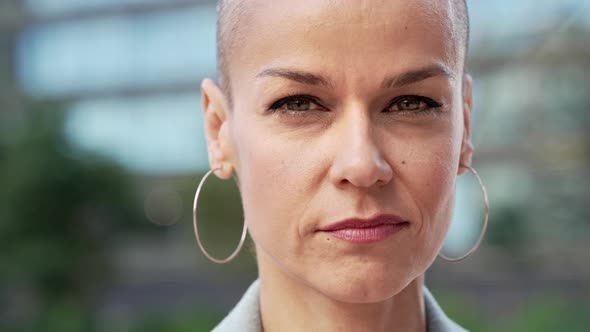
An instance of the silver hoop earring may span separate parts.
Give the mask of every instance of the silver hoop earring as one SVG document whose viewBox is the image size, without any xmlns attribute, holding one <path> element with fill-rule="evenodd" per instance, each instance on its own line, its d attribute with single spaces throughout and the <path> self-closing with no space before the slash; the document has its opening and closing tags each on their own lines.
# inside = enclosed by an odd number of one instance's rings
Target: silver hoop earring
<svg viewBox="0 0 590 332">
<path fill-rule="evenodd" d="M 243 228 L 241 236 L 239 243 L 237 247 L 227 258 L 223 259 L 218 259 L 212 256 L 207 252 L 202 243 L 199 234 L 198 230 L 197 215 L 197 208 L 199 195 L 203 185 L 207 178 L 215 171 L 220 169 L 220 167 L 213 169 L 209 170 L 203 177 L 200 182 L 197 188 L 194 199 L 193 210 L 193 221 L 194 229 L 196 240 L 201 250 L 206 257 L 210 260 L 216 263 L 223 264 L 228 262 L 232 260 L 240 251 L 245 241 L 246 236 L 247 232 L 247 225 L 244 219 L 244 223 Z"/>
<path fill-rule="evenodd" d="M 477 179 L 480 186 L 481 191 L 483 195 L 485 207 L 485 213 L 483 226 L 479 237 L 474 246 L 465 254 L 461 256 L 454 258 L 449 257 L 439 252 L 438 256 L 447 261 L 452 262 L 458 262 L 465 259 L 477 250 L 483 239 L 488 225 L 489 213 L 489 205 L 487 193 L 486 189 L 478 173 L 472 167 L 461 165 L 466 168 L 472 173 L 474 174 Z"/>
</svg>

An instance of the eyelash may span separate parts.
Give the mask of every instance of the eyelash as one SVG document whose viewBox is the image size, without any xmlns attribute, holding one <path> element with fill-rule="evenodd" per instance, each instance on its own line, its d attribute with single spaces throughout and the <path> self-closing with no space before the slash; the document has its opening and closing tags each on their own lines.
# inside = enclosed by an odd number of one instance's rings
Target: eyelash
<svg viewBox="0 0 590 332">
<path fill-rule="evenodd" d="M 269 108 L 270 111 L 274 112 L 278 112 L 287 113 L 291 115 L 299 115 L 307 112 L 304 111 L 282 110 L 279 109 L 283 106 L 291 102 L 296 101 L 308 101 L 314 103 L 322 108 L 324 108 L 319 102 L 317 98 L 309 95 L 293 94 L 295 95 L 289 95 L 274 102 L 273 102 Z"/>
<path fill-rule="evenodd" d="M 428 114 L 443 106 L 443 104 L 427 97 L 415 95 L 403 95 L 393 99 L 387 106 L 386 110 L 406 99 L 414 99 L 418 102 L 424 102 L 427 107 L 421 110 L 413 111 L 409 110 L 391 111 L 397 113 L 403 113 L 410 114 L 415 116 Z M 307 111 L 280 110 L 281 107 L 293 101 L 308 101 L 317 105 L 321 108 L 324 108 L 319 102 L 317 98 L 309 95 L 288 95 L 288 96 L 280 99 L 272 103 L 269 107 L 269 111 L 276 112 L 286 113 L 290 115 L 301 115 L 308 112 Z"/>
<path fill-rule="evenodd" d="M 426 104 L 426 108 L 416 111 L 408 110 L 394 111 L 397 112 L 411 114 L 416 116 L 419 115 L 424 115 L 432 113 L 443 106 L 443 104 L 436 101 L 430 98 L 424 96 L 412 95 L 405 95 L 394 98 L 388 105 L 387 109 L 398 103 L 404 100 L 409 99 L 415 99 L 418 103 L 423 102 Z"/>
</svg>

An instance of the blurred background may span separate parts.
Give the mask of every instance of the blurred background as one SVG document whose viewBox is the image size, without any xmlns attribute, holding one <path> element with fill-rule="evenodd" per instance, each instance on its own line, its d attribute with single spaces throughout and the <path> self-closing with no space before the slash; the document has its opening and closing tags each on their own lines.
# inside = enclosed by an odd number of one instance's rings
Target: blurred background
<svg viewBox="0 0 590 332">
<path fill-rule="evenodd" d="M 243 250 L 238 259 L 222 267 L 207 261 L 196 246 L 191 221 L 192 196 L 201 176 L 208 170 L 201 112 L 199 80 L 215 76 L 215 0 L 0 0 L 0 331 L 209 331 L 236 302 L 257 274 L 252 250 Z M 587 331 L 590 324 L 590 26 L 590 0 L 470 1 L 472 34 L 468 69 L 474 77 L 473 139 L 476 149 L 473 162 L 487 187 L 491 204 L 489 229 L 481 249 L 468 260 L 453 264 L 438 260 L 427 273 L 427 283 L 449 315 L 473 331 Z M 211 179 L 204 188 L 199 213 L 204 244 L 218 257 L 230 253 L 238 240 L 242 222 L 238 193 L 233 182 Z M 444 251 L 450 255 L 463 253 L 474 243 L 483 222 L 483 202 L 475 178 L 468 173 L 458 181 L 456 211 Z"/>
</svg>

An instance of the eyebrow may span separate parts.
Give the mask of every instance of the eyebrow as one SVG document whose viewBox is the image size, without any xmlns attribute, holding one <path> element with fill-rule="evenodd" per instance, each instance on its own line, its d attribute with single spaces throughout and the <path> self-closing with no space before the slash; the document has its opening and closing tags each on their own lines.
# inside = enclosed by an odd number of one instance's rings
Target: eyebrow
<svg viewBox="0 0 590 332">
<path fill-rule="evenodd" d="M 409 71 L 401 74 L 395 75 L 385 78 L 382 84 L 382 88 L 388 88 L 399 87 L 409 85 L 421 81 L 425 80 L 432 77 L 441 76 L 445 76 L 452 80 L 455 80 L 455 77 L 451 71 L 444 66 L 440 64 L 434 64 L 429 66 Z"/>
<path fill-rule="evenodd" d="M 382 84 L 382 88 L 390 88 L 408 85 L 436 76 L 445 76 L 454 81 L 455 78 L 451 71 L 441 64 L 434 64 L 426 67 L 408 71 L 404 73 L 391 76 L 384 79 Z M 276 68 L 268 68 L 256 75 L 256 78 L 271 77 L 280 77 L 300 83 L 308 85 L 314 85 L 333 86 L 332 82 L 324 76 L 305 71 L 278 67 Z"/>
<path fill-rule="evenodd" d="M 288 69 L 284 68 L 270 68 L 264 70 L 255 76 L 258 78 L 267 77 L 279 77 L 287 79 L 304 84 L 311 85 L 317 85 L 332 86 L 332 82 L 323 76 L 308 72 L 299 70 Z"/>
</svg>

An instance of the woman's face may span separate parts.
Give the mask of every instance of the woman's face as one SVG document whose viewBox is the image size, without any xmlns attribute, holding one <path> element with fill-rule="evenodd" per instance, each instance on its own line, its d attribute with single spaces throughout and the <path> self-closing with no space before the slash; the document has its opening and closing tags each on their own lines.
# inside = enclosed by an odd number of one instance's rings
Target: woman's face
<svg viewBox="0 0 590 332">
<path fill-rule="evenodd" d="M 218 175 L 227 178 L 232 167 L 238 175 L 245 217 L 256 248 L 261 271 L 272 269 L 300 281 L 331 298 L 349 302 L 373 302 L 392 297 L 424 272 L 435 258 L 445 238 L 452 214 L 456 176 L 464 172 L 459 162 L 469 165 L 472 149 L 469 141 L 470 83 L 468 79 L 462 92 L 463 45 L 453 25 L 453 7 L 445 1 L 320 1 L 316 0 L 268 1 L 249 0 L 239 39 L 231 57 L 230 73 L 233 109 L 229 110 L 211 82 L 203 84 L 208 144 L 212 166 L 225 165 Z M 356 243 L 340 239 L 318 229 L 347 218 L 367 218 L 384 213 L 398 215 L 409 223 L 396 233 L 379 241 Z"/>
</svg>

